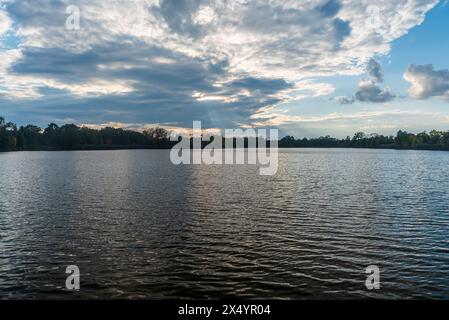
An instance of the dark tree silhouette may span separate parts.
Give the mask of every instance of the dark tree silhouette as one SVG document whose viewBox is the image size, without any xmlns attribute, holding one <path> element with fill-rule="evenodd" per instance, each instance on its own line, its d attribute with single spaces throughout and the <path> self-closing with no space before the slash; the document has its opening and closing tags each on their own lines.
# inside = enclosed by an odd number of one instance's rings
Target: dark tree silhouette
<svg viewBox="0 0 449 320">
<path fill-rule="evenodd" d="M 18 128 L 14 123 L 6 122 L 4 118 L 0 116 L 0 150 L 4 151 L 13 150 L 60 150 L 138 148 L 169 148 L 177 142 L 170 142 L 168 131 L 162 128 L 153 128 L 140 132 L 109 127 L 98 130 L 78 126 L 74 124 L 67 124 L 60 127 L 53 123 L 43 130 L 37 126 L 29 125 Z M 279 142 L 279 148 L 302 148 L 306 147 L 313 148 L 383 148 L 406 149 L 449 150 L 449 131 L 439 131 L 433 130 L 429 133 L 425 132 L 414 134 L 403 131 L 399 131 L 396 136 L 387 136 L 376 134 L 366 134 L 358 131 L 351 139 L 348 135 L 345 139 L 337 139 L 328 135 L 312 139 L 303 138 L 299 139 L 289 136 L 282 138 Z M 247 146 L 247 140 L 244 145 Z"/>
<path fill-rule="evenodd" d="M 13 123 L 6 123 L 4 118 L 0 116 L 0 150 L 56 150 L 89 149 L 126 148 L 133 147 L 137 148 L 156 147 L 168 147 L 170 144 L 168 131 L 162 128 L 153 128 L 142 133 L 129 130 L 118 129 L 110 127 L 98 130 L 78 126 L 74 124 L 67 124 L 60 127 L 52 122 L 49 126 L 43 130 L 37 126 L 31 125 L 23 126 L 19 128 Z"/>
</svg>

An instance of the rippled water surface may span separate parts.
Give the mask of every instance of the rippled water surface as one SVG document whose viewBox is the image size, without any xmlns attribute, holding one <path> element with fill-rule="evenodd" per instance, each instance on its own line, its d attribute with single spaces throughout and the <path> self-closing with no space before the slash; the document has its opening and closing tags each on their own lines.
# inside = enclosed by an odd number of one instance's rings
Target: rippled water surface
<svg viewBox="0 0 449 320">
<path fill-rule="evenodd" d="M 168 151 L 41 152 L 0 153 L 0 298 L 221 298 L 236 297 L 259 298 L 449 298 L 449 152 L 417 151 L 302 149 L 280 151 L 278 173 L 274 176 L 260 176 L 255 166 L 175 166 L 170 164 Z M 81 289 L 77 294 L 65 289 L 65 267 L 73 264 L 79 266 L 81 273 Z M 365 287 L 365 268 L 373 263 L 381 268 L 381 291 L 367 291 Z"/>
</svg>

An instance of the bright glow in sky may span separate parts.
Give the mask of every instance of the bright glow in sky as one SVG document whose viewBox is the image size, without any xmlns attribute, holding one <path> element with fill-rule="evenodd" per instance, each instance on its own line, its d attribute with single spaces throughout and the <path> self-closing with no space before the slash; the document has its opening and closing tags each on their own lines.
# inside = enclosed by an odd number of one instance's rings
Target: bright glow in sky
<svg viewBox="0 0 449 320">
<path fill-rule="evenodd" d="M 153 124 L 184 128 L 191 127 L 193 120 L 201 120 L 206 128 L 263 127 L 271 126 L 280 128 L 284 134 L 312 137 L 329 134 L 341 137 L 360 131 L 391 134 L 400 129 L 415 131 L 449 128 L 449 44 L 447 40 L 449 7 L 445 1 L 429 0 L 362 1 L 358 0 L 176 0 L 39 0 L 0 0 L 0 115 L 20 124 L 33 123 L 43 126 L 51 122 L 100 125 L 114 123 L 121 127 L 147 127 Z M 73 23 L 68 6 L 79 8 L 80 16 L 79 30 L 67 28 L 67 19 Z"/>
</svg>

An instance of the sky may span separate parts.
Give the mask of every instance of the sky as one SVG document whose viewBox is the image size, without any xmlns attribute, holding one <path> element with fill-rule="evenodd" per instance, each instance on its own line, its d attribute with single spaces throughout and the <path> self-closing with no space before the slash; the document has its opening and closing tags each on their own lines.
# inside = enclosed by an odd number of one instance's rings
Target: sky
<svg viewBox="0 0 449 320">
<path fill-rule="evenodd" d="M 359 131 L 370 133 L 394 134 L 400 129 L 414 132 L 449 129 L 449 5 L 446 0 L 397 0 L 393 1 L 327 0 L 107 0 L 0 0 L 0 115 L 20 125 L 31 123 L 44 127 L 50 123 L 73 123 L 98 128 L 110 126 L 139 130 L 160 125 L 169 129 L 192 128 L 192 121 L 202 121 L 203 128 L 279 128 L 282 135 L 313 137 L 324 135 L 345 137 Z"/>
</svg>

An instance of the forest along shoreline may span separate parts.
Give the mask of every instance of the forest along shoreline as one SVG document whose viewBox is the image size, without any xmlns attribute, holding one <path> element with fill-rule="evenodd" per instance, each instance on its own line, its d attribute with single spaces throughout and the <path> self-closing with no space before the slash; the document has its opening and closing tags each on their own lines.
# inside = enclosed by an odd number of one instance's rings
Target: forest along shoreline
<svg viewBox="0 0 449 320">
<path fill-rule="evenodd" d="M 59 126 L 53 123 L 49 125 L 44 129 L 34 125 L 18 126 L 11 122 L 6 122 L 4 118 L 0 116 L 0 152 L 11 151 L 54 151 L 77 150 L 116 150 L 139 149 L 171 149 L 178 141 L 170 141 L 170 132 L 163 128 L 156 127 L 141 132 L 119 128 L 108 127 L 96 129 L 69 124 Z M 350 137 L 343 139 L 334 138 L 328 135 L 317 138 L 309 138 L 296 139 L 291 136 L 286 136 L 278 141 L 279 148 L 366 148 L 373 149 L 426 150 L 449 151 L 449 131 L 441 131 L 433 130 L 428 133 L 426 131 L 416 134 L 400 130 L 395 136 L 387 136 L 379 134 L 367 134 L 359 132 Z"/>
</svg>

